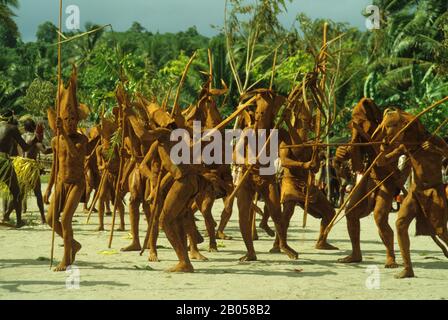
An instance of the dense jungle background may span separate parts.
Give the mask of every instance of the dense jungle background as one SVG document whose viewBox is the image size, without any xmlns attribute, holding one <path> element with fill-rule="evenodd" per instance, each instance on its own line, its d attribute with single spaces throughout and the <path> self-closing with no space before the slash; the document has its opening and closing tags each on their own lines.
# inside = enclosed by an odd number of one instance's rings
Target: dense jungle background
<svg viewBox="0 0 448 320">
<path fill-rule="evenodd" d="M 231 88 L 222 106 L 223 114 L 230 114 L 237 105 L 241 91 L 254 84 L 258 87 L 269 87 L 275 47 L 278 51 L 274 83 L 275 90 L 286 95 L 305 73 L 312 70 L 316 53 L 321 46 L 323 20 L 313 20 L 299 13 L 293 26 L 283 26 L 278 17 L 286 8 L 288 0 L 272 1 L 265 0 L 251 6 L 240 0 L 228 0 L 225 13 L 225 26 L 216 26 L 217 35 L 210 38 L 201 35 L 194 26 L 177 33 L 154 33 L 143 28 L 139 22 L 134 22 L 126 32 L 117 32 L 108 27 L 63 44 L 62 58 L 64 79 L 68 79 L 72 64 L 77 64 L 79 76 L 78 100 L 91 108 L 90 122 L 95 122 L 103 112 L 108 112 L 116 103 L 114 92 L 117 83 L 125 77 L 129 91 L 138 91 L 161 102 L 170 90 L 175 91 L 182 73 L 191 55 L 197 50 L 198 56 L 189 72 L 180 100 L 183 108 L 193 103 L 205 78 L 199 71 L 209 71 L 207 49 L 213 52 L 214 87 L 222 87 L 221 79 Z M 366 96 L 374 99 L 380 107 L 397 106 L 414 114 L 448 94 L 448 17 L 446 0 L 394 1 L 376 0 L 372 2 L 382 9 L 381 29 L 363 32 L 347 23 L 329 22 L 329 40 L 342 36 L 331 44 L 328 68 L 329 78 L 327 87 L 331 102 L 335 107 L 337 117 L 332 130 L 332 139 L 347 136 L 351 109 L 361 97 Z M 27 115 L 44 119 L 48 107 L 55 104 L 57 77 L 57 27 L 50 22 L 44 22 L 36 29 L 36 42 L 24 42 L 14 21 L 15 10 L 20 4 L 20 0 L 0 0 L 0 110 L 12 109 L 20 117 Z M 438 109 L 422 118 L 429 131 L 434 130 L 448 115 L 448 107 Z M 81 31 L 64 34 L 69 38 L 100 27 L 93 21 L 84 25 Z M 235 71 L 240 81 L 235 80 Z"/>
</svg>

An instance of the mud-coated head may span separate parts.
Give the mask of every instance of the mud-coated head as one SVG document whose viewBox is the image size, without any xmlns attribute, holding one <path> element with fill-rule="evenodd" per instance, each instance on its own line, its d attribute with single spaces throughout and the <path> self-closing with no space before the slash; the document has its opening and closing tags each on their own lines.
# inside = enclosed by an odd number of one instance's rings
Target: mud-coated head
<svg viewBox="0 0 448 320">
<path fill-rule="evenodd" d="M 397 142 L 412 142 L 425 141 L 429 133 L 427 131 L 418 119 L 414 116 L 397 108 L 387 108 L 384 112 L 383 120 L 381 126 L 382 133 L 385 137 L 389 141 L 393 139 Z M 412 123 L 404 131 L 400 132 L 403 128 L 409 124 L 411 121 Z"/>
<path fill-rule="evenodd" d="M 118 127 L 116 123 L 113 119 L 106 118 L 102 118 L 101 123 L 100 133 L 101 135 L 101 142 L 104 146 L 108 146 L 113 135 L 118 129 Z"/>
<path fill-rule="evenodd" d="M 352 142 L 359 142 L 363 141 L 362 136 L 359 131 L 360 128 L 366 134 L 371 137 L 381 122 L 382 118 L 381 111 L 372 99 L 366 98 L 362 98 L 354 108 L 352 112 Z"/>
<path fill-rule="evenodd" d="M 148 113 L 148 115 L 151 121 L 155 123 L 157 126 L 165 128 L 175 125 L 176 123 L 175 119 L 170 116 L 170 114 L 163 110 L 158 104 L 154 103 L 150 103 L 147 107 Z"/>
<path fill-rule="evenodd" d="M 275 116 L 276 116 L 280 108 L 284 104 L 285 98 L 276 94 L 272 90 L 264 89 L 258 89 L 250 92 L 243 98 L 254 96 L 256 97 L 255 103 L 254 122 L 254 129 L 272 129 L 274 125 Z"/>
<path fill-rule="evenodd" d="M 89 108 L 83 104 L 79 104 L 77 98 L 76 94 L 77 86 L 77 71 L 75 66 L 73 66 L 72 74 L 69 81 L 68 85 L 66 89 L 62 83 L 59 90 L 60 94 L 60 112 L 59 117 L 61 118 L 63 130 L 69 135 L 77 133 L 77 127 L 79 122 L 83 120 L 88 116 L 89 112 Z M 48 109 L 48 115 L 50 126 L 56 132 L 56 119 L 57 117 L 55 109 Z"/>
</svg>

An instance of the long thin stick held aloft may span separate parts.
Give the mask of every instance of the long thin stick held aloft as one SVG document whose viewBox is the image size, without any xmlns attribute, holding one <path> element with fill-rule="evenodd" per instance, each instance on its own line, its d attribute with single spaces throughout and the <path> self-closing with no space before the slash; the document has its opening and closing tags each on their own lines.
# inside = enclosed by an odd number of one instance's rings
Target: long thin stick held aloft
<svg viewBox="0 0 448 320">
<path fill-rule="evenodd" d="M 114 210 L 113 208 L 112 222 L 109 240 L 108 244 L 108 248 L 111 248 L 112 244 L 115 225 L 117 207 L 118 205 L 118 201 L 122 201 L 120 194 L 121 193 L 120 186 L 121 181 L 123 176 L 124 166 L 125 159 L 120 155 L 119 160 L 120 158 L 119 171 L 118 176 L 115 187 Z M 122 130 L 121 143 L 121 147 L 124 147 L 126 135 L 126 119 L 124 111 L 125 106 L 128 102 L 126 92 L 124 94 L 125 101 L 122 101 L 122 105 L 119 100 L 119 111 L 121 114 L 121 119 L 122 121 L 120 125 Z M 125 90 L 123 85 L 123 87 L 119 87 L 119 90 Z"/>
<path fill-rule="evenodd" d="M 327 36 L 328 24 L 329 23 L 325 22 L 323 28 L 323 45 L 321 51 L 321 55 L 323 55 L 322 74 L 321 84 L 320 82 L 322 92 L 325 92 L 326 84 L 326 71 L 327 57 L 326 53 L 327 43 Z M 304 211 L 302 227 L 306 228 L 309 203 L 310 191 L 315 179 L 314 174 L 311 169 L 308 172 L 308 176 L 306 194 L 304 207 Z M 321 133 L 321 119 L 322 113 L 320 108 L 317 109 L 316 122 L 315 143 L 316 145 L 319 141 Z M 316 161 L 318 150 L 316 146 L 314 146 L 311 161 Z M 324 105 L 324 100 L 318 102 Z M 304 100 L 306 100 L 306 96 L 304 94 Z M 327 171 L 327 175 L 329 174 Z M 303 91 L 306 92 L 306 90 Z"/>
<path fill-rule="evenodd" d="M 180 97 L 180 93 L 186 79 L 186 76 L 191 65 L 197 54 L 197 50 L 192 56 L 186 66 L 181 78 L 176 94 L 171 115 L 172 116 L 176 115 L 179 111 L 179 109 L 178 102 Z"/>
<path fill-rule="evenodd" d="M 56 108 L 57 120 L 60 116 L 60 106 L 61 96 L 62 74 L 61 60 L 62 52 L 61 36 L 62 32 L 62 6 L 63 4 L 61 0 L 59 2 L 59 22 L 58 45 L 58 89 L 57 104 Z M 52 229 L 51 249 L 50 260 L 50 270 L 53 266 L 54 252 L 55 228 L 56 212 L 53 210 Z M 58 174 L 58 161 L 59 143 L 60 139 L 59 136 L 60 132 L 57 126 L 56 130 L 57 144 L 57 148 L 55 156 L 55 173 L 54 171 L 55 177 L 55 187 L 57 186 Z M 61 202 L 61 197 L 59 197 L 59 202 Z M 59 210 L 60 206 L 56 209 Z"/>
</svg>

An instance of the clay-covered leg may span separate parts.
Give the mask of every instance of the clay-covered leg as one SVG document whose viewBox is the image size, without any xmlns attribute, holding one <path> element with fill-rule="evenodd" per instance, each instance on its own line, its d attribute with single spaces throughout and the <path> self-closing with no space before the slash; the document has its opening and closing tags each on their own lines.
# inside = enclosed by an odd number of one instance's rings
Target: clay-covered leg
<svg viewBox="0 0 448 320">
<path fill-rule="evenodd" d="M 265 203 L 264 207 L 262 219 L 260 222 L 259 227 L 265 231 L 270 237 L 275 237 L 275 231 L 271 229 L 269 225 L 268 224 L 269 217 L 270 217 L 268 209 L 268 207 Z"/>
<path fill-rule="evenodd" d="M 325 233 L 327 227 L 335 215 L 336 214 L 334 208 L 323 193 L 320 190 L 317 194 L 317 201 L 309 204 L 309 209 L 310 215 L 321 219 L 320 230 L 318 239 L 316 243 L 315 248 L 319 250 L 338 250 L 338 248 L 328 243 L 327 236 Z"/>
<path fill-rule="evenodd" d="M 346 217 L 348 231 L 352 247 L 352 251 L 351 254 L 344 258 L 338 259 L 338 262 L 343 263 L 357 263 L 362 262 L 362 255 L 360 247 L 360 219 L 356 215 L 352 214 Z"/>
<path fill-rule="evenodd" d="M 123 198 L 121 195 L 117 202 L 117 207 L 119 214 L 120 221 L 120 225 L 117 231 L 125 231 L 125 217 L 124 219 L 125 214 L 125 210 L 123 202 Z"/>
<path fill-rule="evenodd" d="M 255 198 L 255 202 L 251 209 L 250 216 L 251 214 L 251 225 L 252 239 L 255 241 L 259 240 L 259 239 L 256 226 L 256 210 L 254 209 L 257 201 L 258 196 L 256 194 Z"/>
<path fill-rule="evenodd" d="M 187 242 L 184 224 L 185 223 L 183 215 L 185 212 L 185 208 L 187 207 L 198 188 L 195 177 L 186 176 L 176 181 L 175 180 L 165 199 L 160 219 L 160 223 L 179 260 L 179 263 L 167 271 L 174 272 L 193 272 L 194 270 L 188 255 Z"/>
<path fill-rule="evenodd" d="M 267 190 L 263 190 L 265 194 L 262 196 L 265 200 L 266 205 L 268 206 L 268 210 L 275 225 L 276 231 L 279 237 L 279 244 L 281 251 L 287 254 L 290 259 L 298 259 L 298 253 L 290 247 L 287 243 L 287 227 L 284 221 L 280 203 L 280 198 L 277 187 L 273 184 L 269 184 Z"/>
<path fill-rule="evenodd" d="M 200 206 L 201 213 L 203 214 L 208 235 L 209 235 L 209 252 L 216 252 L 218 251 L 217 246 L 215 230 L 215 222 L 212 215 L 212 209 L 215 199 L 213 195 L 209 193 L 206 193 L 204 198 L 202 200 Z"/>
<path fill-rule="evenodd" d="M 201 254 L 198 248 L 198 243 L 196 235 L 197 231 L 197 227 L 194 220 L 194 215 L 190 210 L 186 215 L 184 222 L 186 227 L 186 231 L 188 236 L 189 244 L 189 253 L 190 259 L 195 260 L 206 261 L 208 260 L 205 256 Z"/>
<path fill-rule="evenodd" d="M 62 230 L 62 235 L 64 243 L 64 254 L 62 259 L 58 266 L 53 270 L 57 272 L 60 271 L 65 271 L 69 265 L 73 264 L 75 260 L 77 252 L 81 249 L 81 244 L 74 239 L 73 235 L 72 222 L 73 216 L 80 201 L 83 193 L 85 190 L 84 186 L 80 186 L 76 185 L 70 191 L 67 195 L 63 212 L 61 218 L 60 226 Z"/>
<path fill-rule="evenodd" d="M 131 198 L 129 204 L 130 229 L 131 231 L 132 239 L 132 243 L 128 246 L 124 248 L 121 249 L 121 251 L 139 251 L 141 250 L 141 246 L 139 238 L 139 203 L 138 199 L 133 198 L 131 194 Z"/>
<path fill-rule="evenodd" d="M 99 208 L 98 212 L 99 224 L 97 230 L 98 231 L 103 231 L 105 230 L 104 225 L 104 220 L 105 202 L 105 195 L 103 191 L 100 191 L 99 200 Z M 104 190 L 106 188 L 103 188 L 103 189 Z M 103 186 L 106 187 L 105 185 Z"/>
<path fill-rule="evenodd" d="M 90 196 L 91 194 L 92 188 L 88 182 L 88 178 L 86 178 L 86 184 L 85 197 L 85 201 L 83 205 L 83 210 L 84 212 L 88 212 L 88 204 L 90 200 Z"/>
<path fill-rule="evenodd" d="M 448 257 L 448 237 L 447 224 L 448 216 L 446 213 L 440 221 L 438 221 L 434 220 L 434 225 L 433 226 L 436 232 L 435 237 L 435 238 L 439 240 L 436 242 L 442 250 L 442 251 L 447 259 Z M 446 196 L 444 192 L 442 192 L 440 198 L 439 197 L 440 204 L 440 208 L 445 208 L 445 212 L 447 212 L 448 208 L 448 197 L 444 197 Z"/>
<path fill-rule="evenodd" d="M 358 203 L 365 195 L 369 190 L 368 188 L 370 183 L 369 179 L 365 179 L 362 183 L 353 194 L 348 204 L 345 209 L 346 215 L 346 219 L 347 227 L 351 243 L 352 249 L 351 254 L 344 258 L 338 259 L 338 262 L 343 263 L 357 263 L 362 262 L 362 255 L 360 245 L 360 219 L 365 216 L 369 214 L 374 207 L 370 208 L 372 202 L 368 200 L 370 199 L 365 199 L 358 204 Z"/>
<path fill-rule="evenodd" d="M 151 206 L 151 223 L 149 233 L 150 231 L 149 238 L 149 255 L 148 260 L 152 262 L 159 262 L 158 254 L 157 249 L 157 243 L 159 232 L 159 220 L 161 212 L 161 208 L 163 207 L 163 198 L 159 197 L 157 204 Z"/>
<path fill-rule="evenodd" d="M 139 173 L 138 168 L 134 169 L 129 178 L 129 185 L 130 197 L 129 206 L 130 228 L 132 236 L 132 243 L 128 246 L 120 250 L 122 251 L 141 251 L 141 246 L 139 236 L 139 224 L 140 216 L 139 209 L 140 203 L 143 203 L 144 184 Z"/>
<path fill-rule="evenodd" d="M 226 210 L 226 208 L 224 208 L 222 212 L 220 222 L 217 230 L 216 237 L 216 238 L 224 240 L 230 240 L 233 238 L 232 237 L 225 234 L 224 231 L 227 224 L 230 219 L 232 214 L 232 210 Z M 233 200 L 230 202 L 232 202 L 229 206 L 231 209 L 233 206 Z M 223 200 L 225 204 L 226 198 L 223 199 Z"/>
<path fill-rule="evenodd" d="M 239 221 L 240 231 L 242 235 L 247 251 L 247 252 L 244 256 L 240 258 L 240 261 L 253 261 L 257 260 L 256 254 L 254 248 L 252 236 L 252 225 L 251 208 L 252 200 L 254 195 L 254 191 L 246 180 L 241 186 L 236 195 L 239 214 Z"/>
<path fill-rule="evenodd" d="M 294 201 L 288 201 L 283 204 L 283 215 L 284 223 L 286 228 L 289 228 L 290 222 L 292 217 L 294 213 L 295 205 L 296 205 Z M 270 249 L 270 253 L 280 253 L 280 247 L 278 234 L 276 234 L 275 240 L 272 249 Z"/>
<path fill-rule="evenodd" d="M 375 222 L 378 228 L 378 231 L 381 239 L 386 248 L 386 257 L 385 268 L 398 268 L 399 265 L 396 262 L 394 250 L 394 231 L 390 226 L 388 222 L 389 212 L 391 211 L 393 198 L 393 194 L 387 187 L 383 185 L 380 189 L 376 198 L 374 213 Z"/>
<path fill-rule="evenodd" d="M 416 200 L 410 194 L 405 200 L 398 213 L 396 224 L 397 236 L 403 262 L 404 269 L 394 277 L 398 279 L 405 278 L 414 277 L 414 273 L 411 260 L 410 253 L 410 241 L 408 231 L 410 224 L 415 217 L 419 212 L 421 210 Z"/>
</svg>

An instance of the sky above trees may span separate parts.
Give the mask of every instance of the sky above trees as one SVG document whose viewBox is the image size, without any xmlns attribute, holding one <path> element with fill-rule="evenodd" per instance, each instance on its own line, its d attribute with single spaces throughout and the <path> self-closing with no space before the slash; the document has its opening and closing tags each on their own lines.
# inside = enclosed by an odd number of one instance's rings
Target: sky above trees
<svg viewBox="0 0 448 320">
<path fill-rule="evenodd" d="M 225 0 L 130 0 L 126 1 L 118 0 L 64 0 L 64 6 L 79 5 L 81 17 L 81 27 L 87 22 L 93 22 L 99 24 L 112 24 L 116 31 L 124 31 L 130 28 L 133 22 L 137 21 L 150 32 L 176 32 L 184 30 L 191 26 L 196 26 L 200 33 L 207 36 L 215 35 L 218 31 L 210 25 L 222 26 L 223 22 Z M 300 11 L 312 18 L 329 18 L 337 22 L 347 22 L 365 31 L 364 18 L 360 12 L 372 1 L 366 0 L 293 0 L 288 6 L 288 12 L 279 18 L 288 29 Z M 51 21 L 57 25 L 59 0 L 20 0 L 20 8 L 16 11 L 17 17 L 15 18 L 24 41 L 34 41 L 37 27 L 44 21 Z"/>
</svg>

